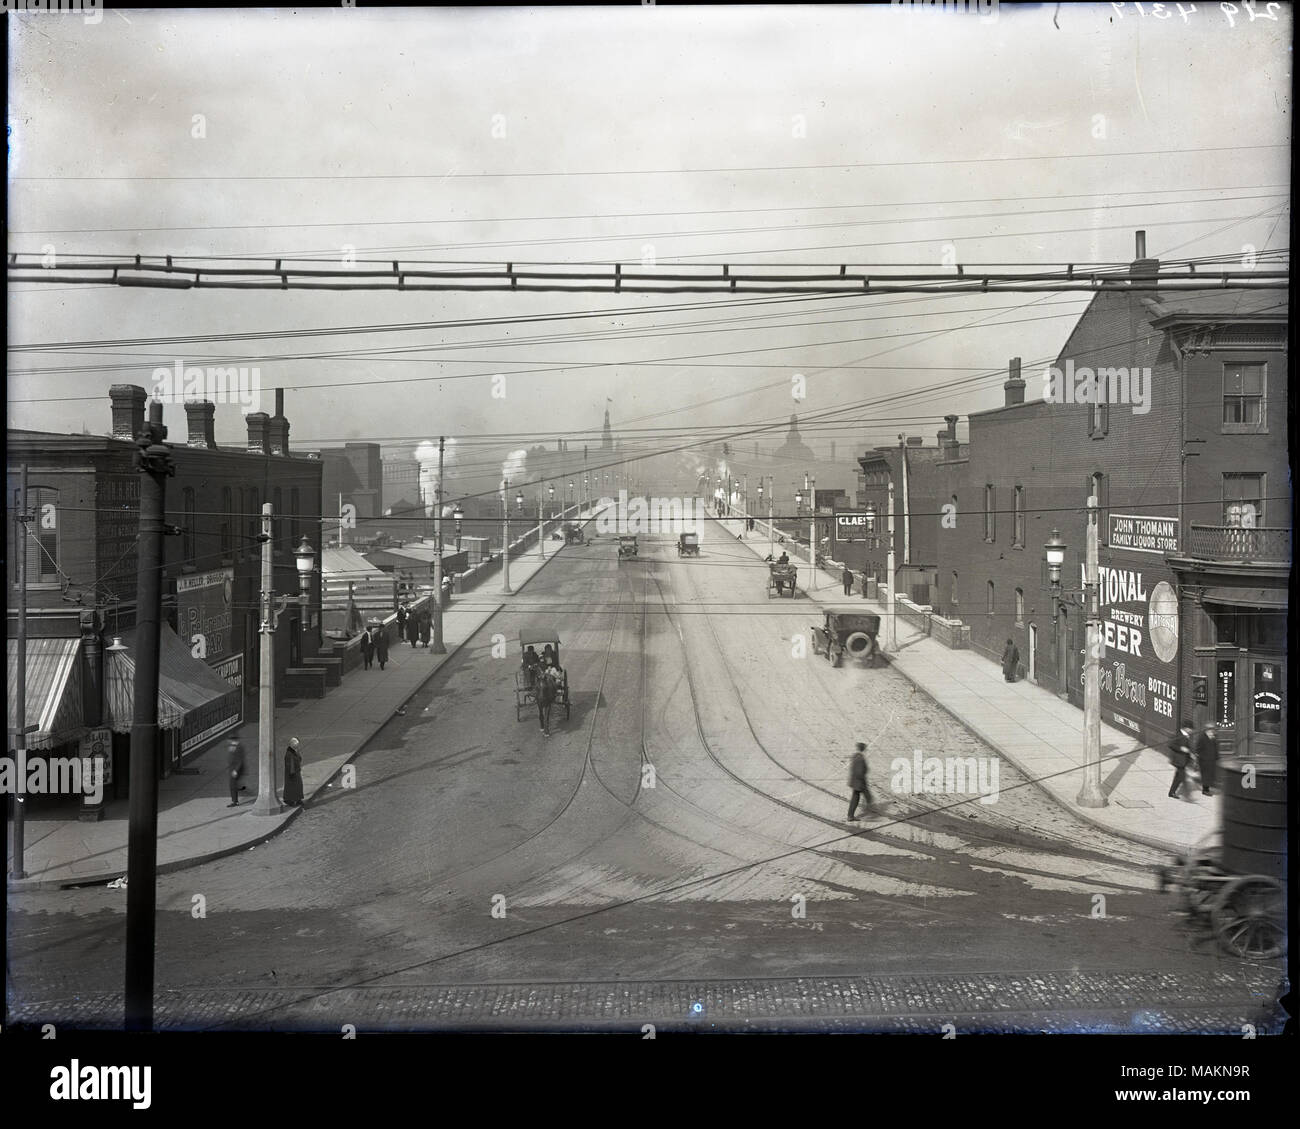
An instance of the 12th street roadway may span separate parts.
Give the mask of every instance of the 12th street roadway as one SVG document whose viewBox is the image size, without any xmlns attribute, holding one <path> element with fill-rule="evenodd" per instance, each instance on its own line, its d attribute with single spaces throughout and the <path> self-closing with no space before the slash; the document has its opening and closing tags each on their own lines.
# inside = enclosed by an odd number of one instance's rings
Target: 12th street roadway
<svg viewBox="0 0 1300 1129">
<path fill-rule="evenodd" d="M 814 619 L 808 601 L 769 599 L 763 564 L 710 522 L 699 559 L 678 559 L 672 536 L 641 537 L 640 558 L 619 564 L 610 538 L 564 551 L 451 659 L 356 760 L 357 788 L 326 790 L 285 833 L 252 851 L 159 878 L 156 1023 L 161 1027 L 394 1028 L 747 1028 L 1227 1031 L 1270 1023 L 1282 968 L 1234 961 L 1182 926 L 1171 901 L 1155 893 L 1157 853 L 1104 833 L 1061 810 L 1003 761 L 998 800 L 891 794 L 889 761 L 913 755 L 993 757 L 993 753 L 893 670 L 795 656 L 792 640 Z M 10 1021 L 120 1025 L 125 907 L 119 892 L 102 888 L 10 894 Z M 572 716 L 543 737 L 534 712 L 516 722 L 517 631 L 532 619 L 557 627 L 572 694 Z M 847 763 L 856 737 L 864 738 L 881 815 L 847 824 Z M 207 915 L 191 914 L 200 893 Z"/>
</svg>

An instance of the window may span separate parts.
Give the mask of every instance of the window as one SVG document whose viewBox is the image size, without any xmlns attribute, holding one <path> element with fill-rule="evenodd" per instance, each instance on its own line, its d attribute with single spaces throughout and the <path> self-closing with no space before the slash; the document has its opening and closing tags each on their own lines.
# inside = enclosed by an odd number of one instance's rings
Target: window
<svg viewBox="0 0 1300 1129">
<path fill-rule="evenodd" d="M 195 506 L 195 491 L 193 487 L 185 487 L 183 491 L 183 533 L 182 538 L 184 563 L 193 563 L 196 557 Z"/>
<path fill-rule="evenodd" d="M 276 540 L 277 551 L 282 552 L 286 551 L 285 541 L 289 532 L 289 524 L 285 518 L 282 506 L 282 487 L 276 486 L 273 492 L 273 511 L 274 517 L 273 528 L 278 528 L 279 536 Z"/>
<path fill-rule="evenodd" d="M 1109 405 L 1107 401 L 1108 391 L 1105 380 L 1095 374 L 1092 385 L 1090 401 L 1088 405 L 1088 434 L 1093 438 L 1102 438 L 1107 434 L 1109 426 Z"/>
<path fill-rule="evenodd" d="M 224 516 L 224 520 L 221 526 L 221 553 L 224 558 L 232 557 L 234 547 L 233 534 L 236 524 L 234 511 L 233 492 L 229 486 L 222 488 L 222 508 Z"/>
<path fill-rule="evenodd" d="M 995 589 L 994 582 L 990 580 L 987 584 L 987 599 L 986 614 L 990 616 L 994 615 L 995 611 Z"/>
<path fill-rule="evenodd" d="M 1265 421 L 1264 399 L 1265 387 L 1265 366 L 1261 364 L 1225 364 L 1223 380 L 1223 432 L 1249 432 L 1263 430 Z"/>
<path fill-rule="evenodd" d="M 248 529 L 249 545 L 250 551 L 258 552 L 258 540 L 261 530 L 261 506 L 259 498 L 259 493 L 256 487 L 251 487 L 246 489 L 244 493 L 245 499 L 244 507 Z"/>
<path fill-rule="evenodd" d="M 957 612 L 960 606 L 959 595 L 959 579 L 957 571 L 953 571 L 952 575 L 950 604 L 951 606 L 952 618 L 957 618 Z"/>
<path fill-rule="evenodd" d="M 55 583 L 59 581 L 59 526 L 61 519 L 58 490 L 48 487 L 28 486 L 28 510 L 33 520 L 25 525 L 26 578 L 28 585 Z M 15 564 L 13 580 L 17 584 L 17 569 Z"/>
<path fill-rule="evenodd" d="M 986 484 L 984 494 L 984 523 L 985 527 L 984 538 L 986 542 L 993 542 L 995 538 L 995 490 L 993 484 Z"/>
<path fill-rule="evenodd" d="M 1223 473 L 1224 525 L 1245 528 L 1255 528 L 1264 526 L 1264 475 L 1256 473 Z"/>
<path fill-rule="evenodd" d="M 299 528 L 300 498 L 299 487 L 295 486 L 290 489 L 290 519 L 289 524 L 291 549 L 295 549 L 299 543 Z"/>
<path fill-rule="evenodd" d="M 1106 544 L 1108 535 L 1109 481 L 1106 475 L 1101 472 L 1094 472 L 1089 478 L 1087 488 L 1088 496 L 1096 497 L 1098 510 L 1098 531 L 1100 544 Z"/>
<path fill-rule="evenodd" d="M 1023 548 L 1025 540 L 1024 505 L 1023 487 L 1018 485 L 1014 487 L 1013 508 L 1013 547 Z"/>
<path fill-rule="evenodd" d="M 1017 588 L 1015 591 L 1015 622 L 1017 626 L 1024 626 L 1024 610 L 1025 610 L 1023 589 Z"/>
</svg>

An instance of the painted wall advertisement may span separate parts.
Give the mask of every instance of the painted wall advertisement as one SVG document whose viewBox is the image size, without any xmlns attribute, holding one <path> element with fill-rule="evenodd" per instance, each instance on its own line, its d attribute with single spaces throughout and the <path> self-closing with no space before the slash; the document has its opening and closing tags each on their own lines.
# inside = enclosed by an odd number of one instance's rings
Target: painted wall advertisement
<svg viewBox="0 0 1300 1129">
<path fill-rule="evenodd" d="M 205 573 L 183 576 L 177 578 L 178 635 L 195 656 L 212 665 L 234 653 L 232 602 L 234 568 L 225 568 Z"/>
<path fill-rule="evenodd" d="M 1176 591 L 1163 569 L 1132 567 L 1128 562 L 1103 555 L 1099 569 L 1099 594 L 1102 648 L 1100 670 L 1102 718 L 1145 737 L 1172 736 L 1179 724 L 1178 680 L 1179 612 Z"/>
<path fill-rule="evenodd" d="M 1110 514 L 1108 547 L 1114 549 L 1161 554 L 1178 552 L 1178 520 L 1172 517 L 1164 517 Z"/>
<path fill-rule="evenodd" d="M 873 510 L 838 511 L 834 515 L 834 537 L 837 542 L 844 543 L 862 541 L 875 533 L 875 514 Z"/>
</svg>

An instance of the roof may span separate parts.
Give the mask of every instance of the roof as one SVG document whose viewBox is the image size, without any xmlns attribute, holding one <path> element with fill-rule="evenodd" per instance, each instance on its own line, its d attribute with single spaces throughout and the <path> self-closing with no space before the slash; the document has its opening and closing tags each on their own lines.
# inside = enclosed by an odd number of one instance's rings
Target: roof
<svg viewBox="0 0 1300 1129">
<path fill-rule="evenodd" d="M 391 584 L 389 575 L 365 559 L 361 554 L 351 547 L 326 547 L 322 550 L 321 563 L 322 573 L 328 578 L 346 580 L 378 579 Z"/>
<path fill-rule="evenodd" d="M 36 725 L 36 730 L 28 735 L 28 749 L 44 748 L 59 744 L 73 735 L 83 726 L 81 677 L 78 657 L 80 638 L 30 638 L 26 639 L 25 725 Z M 11 732 L 16 726 L 17 640 L 11 637 L 7 642 L 8 664 L 8 721 Z"/>
<path fill-rule="evenodd" d="M 560 643 L 560 636 L 554 627 L 549 624 L 527 625 L 519 630 L 519 639 L 521 646 L 526 646 L 531 644 Z"/>
</svg>

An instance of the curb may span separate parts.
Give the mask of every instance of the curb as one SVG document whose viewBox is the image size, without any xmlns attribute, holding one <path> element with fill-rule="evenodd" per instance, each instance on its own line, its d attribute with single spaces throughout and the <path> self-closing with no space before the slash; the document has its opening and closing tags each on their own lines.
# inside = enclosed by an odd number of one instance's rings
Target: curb
<svg viewBox="0 0 1300 1129">
<path fill-rule="evenodd" d="M 339 776 L 343 768 L 352 763 L 393 719 L 391 714 L 371 731 L 328 777 L 324 778 L 310 794 L 304 797 L 304 804 L 285 813 L 278 824 L 239 843 L 201 854 L 180 858 L 157 864 L 154 872 L 159 875 L 191 868 L 251 849 L 271 839 L 287 828 L 306 808 L 309 804 Z M 8 890 L 17 892 L 35 890 L 59 890 L 106 885 L 125 873 L 116 869 L 102 874 L 58 879 L 7 879 Z M 452 645 L 423 679 L 412 688 L 411 696 L 417 693 L 450 661 L 466 642 L 484 628 L 507 604 L 503 600 L 462 640 Z M 512 594 L 519 592 L 550 563 L 564 546 L 561 545 L 521 583 L 513 586 Z"/>
</svg>

